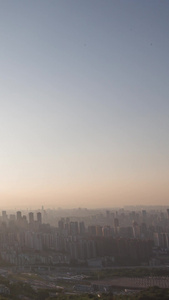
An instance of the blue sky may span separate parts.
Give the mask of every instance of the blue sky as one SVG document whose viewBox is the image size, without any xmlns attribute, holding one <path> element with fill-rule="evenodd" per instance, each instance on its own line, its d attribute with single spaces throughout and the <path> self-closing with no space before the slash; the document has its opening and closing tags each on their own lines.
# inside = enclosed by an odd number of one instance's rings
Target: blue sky
<svg viewBox="0 0 169 300">
<path fill-rule="evenodd" d="M 169 177 L 169 140 L 168 136 L 169 128 L 169 58 L 169 1 L 134 1 L 73 0 L 69 1 L 17 0 L 7 0 L 0 3 L 0 36 L 1 40 L 0 61 L 0 102 L 1 106 L 0 115 L 0 179 L 1 183 L 0 196 L 4 207 L 7 202 L 10 206 L 29 205 L 64 206 L 69 207 L 76 206 L 95 207 L 131 204 L 167 204 L 169 195 L 168 181 Z"/>
</svg>

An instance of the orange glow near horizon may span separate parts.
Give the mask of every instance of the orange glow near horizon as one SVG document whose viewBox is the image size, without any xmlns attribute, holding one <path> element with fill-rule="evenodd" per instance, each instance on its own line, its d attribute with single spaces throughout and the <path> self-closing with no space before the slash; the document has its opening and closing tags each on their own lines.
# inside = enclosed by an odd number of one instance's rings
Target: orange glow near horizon
<svg viewBox="0 0 169 300">
<path fill-rule="evenodd" d="M 112 183 L 106 181 L 102 182 L 81 185 L 77 186 L 72 184 L 63 186 L 54 187 L 42 186 L 37 188 L 37 186 L 31 187 L 20 187 L 20 189 L 16 188 L 7 191 L 9 192 L 1 191 L 0 196 L 3 201 L 1 206 L 6 207 L 22 206 L 41 207 L 43 204 L 46 207 L 63 207 L 67 208 L 78 207 L 94 208 L 109 207 L 131 205 L 160 205 L 168 205 L 169 189 L 167 181 L 159 182 L 147 182 L 147 180 L 140 182 L 127 180 L 129 181 L 119 182 L 119 181 Z"/>
</svg>

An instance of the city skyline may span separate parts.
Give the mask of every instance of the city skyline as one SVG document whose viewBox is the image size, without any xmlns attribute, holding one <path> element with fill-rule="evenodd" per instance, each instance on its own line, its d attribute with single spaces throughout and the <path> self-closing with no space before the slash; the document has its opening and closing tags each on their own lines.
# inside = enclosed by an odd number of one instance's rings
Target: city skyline
<svg viewBox="0 0 169 300">
<path fill-rule="evenodd" d="M 0 137 L 1 141 L 0 154 L 0 189 L 1 207 L 39 207 L 43 206 L 48 207 L 107 207 L 131 205 L 167 205 L 169 197 L 169 160 L 168 156 L 169 150 L 169 99 L 169 62 L 168 58 L 169 48 L 168 20 L 169 6 L 168 1 L 147 0 L 139 1 L 104 1 L 99 0 L 71 1 L 60 0 L 47 2 L 42 0 L 18 1 L 7 0 L 0 3 L 0 22 L 1 44 L 0 59 L 1 63 L 0 116 Z"/>
</svg>

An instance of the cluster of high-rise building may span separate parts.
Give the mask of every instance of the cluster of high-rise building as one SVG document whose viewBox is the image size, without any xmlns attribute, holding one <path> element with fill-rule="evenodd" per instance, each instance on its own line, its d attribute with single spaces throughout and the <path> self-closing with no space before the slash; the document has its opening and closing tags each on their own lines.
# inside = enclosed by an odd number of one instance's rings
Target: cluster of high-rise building
<svg viewBox="0 0 169 300">
<path fill-rule="evenodd" d="M 48 211 L 41 210 L 34 212 L 27 211 L 23 212 L 19 211 L 9 214 L 3 210 L 0 219 L 0 251 L 1 259 L 9 263 L 23 265 L 42 264 L 67 264 L 74 263 L 87 264 L 91 265 L 93 260 L 96 264 L 100 261 L 105 265 L 125 265 L 148 264 L 153 255 L 153 249 L 159 249 L 169 251 L 169 210 L 152 210 L 146 211 L 145 209 L 132 211 L 123 209 L 102 211 L 86 211 L 81 210 L 72 211 L 72 216 L 69 210 L 69 216 L 64 215 L 65 211 L 57 212 L 48 210 Z M 52 224 L 50 222 L 51 218 Z"/>
</svg>

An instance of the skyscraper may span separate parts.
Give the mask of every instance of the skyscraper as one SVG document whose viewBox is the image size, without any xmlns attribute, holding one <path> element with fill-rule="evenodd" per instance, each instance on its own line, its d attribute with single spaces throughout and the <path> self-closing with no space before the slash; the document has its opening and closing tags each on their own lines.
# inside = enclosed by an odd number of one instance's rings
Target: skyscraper
<svg viewBox="0 0 169 300">
<path fill-rule="evenodd" d="M 29 215 L 29 222 L 30 224 L 34 223 L 34 216 L 33 212 L 30 212 Z"/>
<path fill-rule="evenodd" d="M 42 222 L 42 216 L 41 212 L 38 212 L 37 215 L 37 221 L 40 225 Z"/>
</svg>

